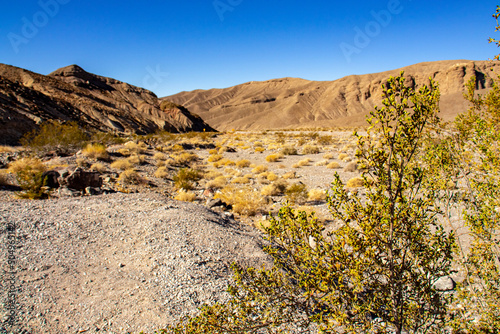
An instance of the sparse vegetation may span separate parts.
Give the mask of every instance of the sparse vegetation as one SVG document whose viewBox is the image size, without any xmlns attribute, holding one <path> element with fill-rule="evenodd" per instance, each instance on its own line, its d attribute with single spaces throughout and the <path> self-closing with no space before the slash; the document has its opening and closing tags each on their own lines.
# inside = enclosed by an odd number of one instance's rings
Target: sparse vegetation
<svg viewBox="0 0 500 334">
<path fill-rule="evenodd" d="M 271 154 L 267 156 L 266 159 L 267 162 L 278 162 L 280 158 L 280 155 L 276 154 Z"/>
<path fill-rule="evenodd" d="M 19 185 L 24 190 L 17 195 L 21 198 L 30 199 L 40 199 L 47 198 L 49 194 L 45 187 L 45 181 L 42 174 L 48 169 L 46 167 L 40 159 L 27 157 L 15 161 L 9 164 L 9 171 L 14 174 Z"/>
<path fill-rule="evenodd" d="M 139 185 L 144 184 L 147 182 L 146 181 L 136 170 L 132 169 L 127 169 L 120 173 L 118 180 L 121 184 L 126 185 Z"/>
<path fill-rule="evenodd" d="M 221 189 L 220 192 L 216 194 L 215 198 L 219 198 L 226 203 L 232 205 L 232 211 L 241 215 L 248 216 L 253 216 L 258 213 L 262 211 L 263 203 L 261 195 L 253 189 L 247 186 L 243 187 L 238 187 L 233 185 L 229 185 Z"/>
<path fill-rule="evenodd" d="M 306 155 L 309 154 L 318 154 L 320 152 L 319 148 L 315 145 L 305 145 L 302 149 L 302 154 Z"/>
<path fill-rule="evenodd" d="M 86 157 L 90 159 L 101 160 L 105 161 L 109 159 L 109 155 L 107 151 L 105 146 L 101 144 L 89 144 L 82 150 L 82 154 Z"/>
<path fill-rule="evenodd" d="M 196 194 L 191 191 L 186 191 L 182 189 L 178 192 L 178 194 L 173 198 L 179 201 L 190 202 L 191 202 L 195 201 L 197 197 Z"/>
<path fill-rule="evenodd" d="M 193 169 L 183 168 L 178 171 L 178 172 L 173 178 L 174 184 L 177 189 L 190 190 L 194 189 L 194 185 L 193 183 L 198 181 L 201 179 L 201 175 L 199 171 Z"/>
</svg>

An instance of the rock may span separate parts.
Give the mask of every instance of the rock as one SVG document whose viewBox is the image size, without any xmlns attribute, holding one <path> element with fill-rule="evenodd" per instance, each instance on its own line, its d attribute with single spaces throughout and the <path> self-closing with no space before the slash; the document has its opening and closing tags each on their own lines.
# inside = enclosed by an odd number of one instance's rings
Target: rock
<svg viewBox="0 0 500 334">
<path fill-rule="evenodd" d="M 58 171 L 52 170 L 51 170 L 44 172 L 42 175 L 42 179 L 45 180 L 45 185 L 50 188 L 53 189 L 59 188 L 60 186 L 58 179 L 59 179 L 60 175 Z"/>
<path fill-rule="evenodd" d="M 206 206 L 211 209 L 215 207 L 218 207 L 225 206 L 225 203 L 220 199 L 211 199 L 213 200 L 208 200 Z"/>
<path fill-rule="evenodd" d="M 89 187 L 96 188 L 100 188 L 102 185 L 102 180 L 100 176 L 100 173 L 96 172 L 86 172 L 80 168 L 76 168 L 74 172 L 65 178 L 67 187 L 71 189 L 81 190 L 85 190 L 85 188 Z"/>
<path fill-rule="evenodd" d="M 433 284 L 433 285 L 436 290 L 441 291 L 451 291 L 455 289 L 456 285 L 455 281 L 450 277 L 448 276 L 444 276 L 440 278 Z"/>
<path fill-rule="evenodd" d="M 65 186 L 63 186 L 58 189 L 58 196 L 61 197 L 76 197 L 81 195 L 81 193 L 80 192 L 69 188 Z"/>
<path fill-rule="evenodd" d="M 100 195 L 102 192 L 100 188 L 86 187 L 85 189 L 85 193 L 88 195 Z"/>
</svg>

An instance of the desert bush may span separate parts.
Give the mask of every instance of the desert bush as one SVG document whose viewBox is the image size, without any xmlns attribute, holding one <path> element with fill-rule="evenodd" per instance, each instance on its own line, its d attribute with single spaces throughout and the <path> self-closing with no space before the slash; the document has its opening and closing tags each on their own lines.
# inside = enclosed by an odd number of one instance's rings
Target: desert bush
<svg viewBox="0 0 500 334">
<path fill-rule="evenodd" d="M 320 189 L 312 189 L 307 193 L 308 200 L 313 201 L 322 201 L 326 200 L 327 194 L 328 193 L 324 190 Z"/>
<path fill-rule="evenodd" d="M 241 159 L 243 160 L 240 160 L 236 162 L 236 166 L 240 168 L 244 168 L 249 167 L 251 163 L 250 161 L 246 159 Z"/>
<path fill-rule="evenodd" d="M 328 169 L 336 169 L 341 167 L 339 163 L 334 161 L 332 162 L 330 162 L 327 166 Z"/>
<path fill-rule="evenodd" d="M 296 173 L 295 171 L 291 171 L 289 172 L 288 172 L 282 175 L 282 178 L 285 179 L 292 179 L 297 178 Z"/>
<path fill-rule="evenodd" d="M 323 136 L 319 136 L 316 141 L 317 141 L 318 144 L 326 146 L 326 145 L 330 145 L 333 141 L 333 139 L 331 135 L 325 135 Z"/>
<path fill-rule="evenodd" d="M 267 171 L 268 169 L 268 167 L 263 165 L 259 165 L 257 166 L 252 169 L 252 173 L 257 174 L 259 174 Z"/>
<path fill-rule="evenodd" d="M 101 144 L 89 144 L 82 150 L 82 154 L 86 157 L 90 159 L 100 160 L 105 161 L 109 160 L 109 155 L 107 151 L 105 146 Z"/>
<path fill-rule="evenodd" d="M 318 154 L 320 152 L 319 148 L 315 145 L 305 145 L 302 149 L 302 154 L 306 155 L 309 154 Z"/>
<path fill-rule="evenodd" d="M 13 153 L 17 151 L 17 149 L 15 147 L 9 146 L 0 145 L 0 153 Z"/>
<path fill-rule="evenodd" d="M 116 151 L 122 156 L 127 157 L 131 155 L 133 153 L 127 148 L 121 148 Z"/>
<path fill-rule="evenodd" d="M 229 185 L 221 189 L 220 192 L 215 195 L 215 198 L 219 198 L 226 203 L 232 205 L 232 211 L 241 215 L 246 216 L 253 216 L 258 213 L 262 212 L 263 202 L 261 195 L 249 186 L 241 187 L 241 188 L 233 185 Z"/>
<path fill-rule="evenodd" d="M 118 180 L 121 184 L 126 185 L 140 185 L 146 183 L 146 181 L 136 170 L 132 169 L 127 169 L 120 173 Z"/>
<path fill-rule="evenodd" d="M 303 202 L 307 199 L 307 188 L 305 184 L 299 182 L 288 186 L 285 190 L 284 193 L 285 194 L 288 201 L 292 204 L 299 204 Z"/>
<path fill-rule="evenodd" d="M 86 159 L 82 158 L 79 158 L 75 159 L 75 162 L 78 167 L 83 167 L 85 168 L 89 166 L 89 162 Z"/>
<path fill-rule="evenodd" d="M 115 169 L 124 170 L 122 171 L 128 170 L 133 168 L 133 164 L 127 159 L 129 158 L 122 158 L 124 159 L 119 159 L 110 164 L 110 167 Z"/>
<path fill-rule="evenodd" d="M 267 156 L 266 159 L 267 162 L 278 162 L 280 158 L 281 157 L 277 154 L 271 154 Z"/>
<path fill-rule="evenodd" d="M 278 180 L 279 177 L 273 172 L 269 172 L 266 177 L 267 180 L 273 182 L 277 180 Z"/>
<path fill-rule="evenodd" d="M 145 155 L 140 155 L 134 154 L 127 158 L 127 160 L 134 166 L 142 165 L 145 161 L 146 157 Z"/>
<path fill-rule="evenodd" d="M 326 160 L 330 160 L 334 158 L 334 155 L 331 153 L 325 153 L 323 156 L 324 159 Z"/>
<path fill-rule="evenodd" d="M 181 189 L 174 198 L 176 200 L 186 202 L 192 202 L 196 200 L 197 198 L 196 194 L 190 191 L 186 191 Z"/>
<path fill-rule="evenodd" d="M 171 156 L 176 166 L 188 166 L 192 163 L 198 160 L 199 158 L 196 154 L 187 152 L 185 152 L 178 155 Z"/>
<path fill-rule="evenodd" d="M 434 192 L 418 192 L 428 174 L 417 164 L 426 127 L 435 124 L 439 94 L 436 84 L 431 80 L 430 85 L 417 91 L 404 85 L 405 79 L 402 73 L 398 78 L 391 78 L 383 87 L 384 96 L 383 107 L 372 112 L 373 120 L 366 136 L 359 136 L 359 158 L 366 158 L 369 171 L 376 181 L 367 186 L 367 202 L 356 194 L 350 194 L 337 174 L 334 179 L 328 202 L 333 219 L 339 222 L 339 228 L 325 235 L 324 225 L 311 215 L 284 206 L 276 217 L 272 217 L 266 232 L 269 246 L 264 249 L 275 260 L 272 269 L 244 268 L 234 264 L 235 282 L 228 290 L 232 296 L 228 302 L 204 307 L 198 316 L 186 319 L 171 330 L 177 333 L 234 333 L 257 332 L 256 328 L 273 332 L 288 332 L 295 326 L 305 332 L 313 322 L 318 325 L 318 332 L 331 333 L 339 331 L 350 333 L 425 333 L 446 331 L 446 308 L 451 297 L 436 290 L 433 285 L 439 278 L 450 274 L 454 242 L 453 236 L 446 233 L 437 221 Z M 382 134 L 383 148 L 379 149 L 373 146 L 371 131 Z"/>
<path fill-rule="evenodd" d="M 90 142 L 99 143 L 105 146 L 107 146 L 119 144 L 123 144 L 125 141 L 124 139 L 112 133 L 108 132 L 95 132 L 91 134 Z"/>
<path fill-rule="evenodd" d="M 133 155 L 134 153 L 137 155 L 138 155 L 145 152 L 147 148 L 147 145 L 143 142 L 139 142 L 129 141 L 124 144 L 125 148 L 129 150 Z"/>
<path fill-rule="evenodd" d="M 266 149 L 263 147 L 256 147 L 255 150 L 255 152 L 260 153 L 264 152 Z"/>
<path fill-rule="evenodd" d="M 305 158 L 307 159 L 303 159 L 298 162 L 297 163 L 292 165 L 293 168 L 298 168 L 306 166 L 309 166 L 312 160 L 309 158 Z"/>
<path fill-rule="evenodd" d="M 48 169 L 46 167 L 40 159 L 27 157 L 15 161 L 9 164 L 9 171 L 15 175 L 17 182 L 23 191 L 17 194 L 19 197 L 29 199 L 40 199 L 47 198 L 49 194 L 45 187 L 45 181 L 42 174 Z"/>
<path fill-rule="evenodd" d="M 236 184 L 246 184 L 250 183 L 250 179 L 249 179 L 245 177 L 238 177 L 234 178 L 231 182 L 231 183 Z"/>
<path fill-rule="evenodd" d="M 159 152 L 158 152 L 154 154 L 153 159 L 159 161 L 164 161 L 168 159 L 168 156 L 166 154 Z"/>
<path fill-rule="evenodd" d="M 20 140 L 20 144 L 39 153 L 45 153 L 53 151 L 61 155 L 67 155 L 76 152 L 84 146 L 89 137 L 84 131 L 79 128 L 76 122 L 71 122 L 66 124 L 62 124 L 55 122 L 50 122 L 48 121 L 41 124 L 39 128 L 26 134 Z"/>
<path fill-rule="evenodd" d="M 206 188 L 219 189 L 223 188 L 227 185 L 228 181 L 227 177 L 223 176 L 218 176 L 208 182 L 207 181 Z"/>
<path fill-rule="evenodd" d="M 106 166 L 102 163 L 99 162 L 92 164 L 90 168 L 93 171 L 97 171 L 95 172 L 103 173 L 107 171 Z"/>
<path fill-rule="evenodd" d="M 170 175 L 169 174 L 167 167 L 163 166 L 161 167 L 160 167 L 155 171 L 154 176 L 158 178 L 166 178 Z"/>
<path fill-rule="evenodd" d="M 343 153 L 341 153 L 340 155 L 339 153 L 338 160 L 342 161 L 347 158 L 349 158 L 349 156 L 347 154 Z"/>
<path fill-rule="evenodd" d="M 358 168 L 358 164 L 355 162 L 350 162 L 344 167 L 343 171 L 346 172 L 356 172 Z"/>
<path fill-rule="evenodd" d="M 363 178 L 359 177 L 356 177 L 349 179 L 347 183 L 346 182 L 346 187 L 349 188 L 358 188 L 363 186 L 364 185 L 364 181 Z"/>
<path fill-rule="evenodd" d="M 280 152 L 281 153 L 284 155 L 297 155 L 298 153 L 296 148 L 294 147 L 289 146 L 285 146 Z"/>
<path fill-rule="evenodd" d="M 203 175 L 204 178 L 208 180 L 212 180 L 216 178 L 224 175 L 224 174 L 217 170 L 207 170 Z"/>
<path fill-rule="evenodd" d="M 314 165 L 317 166 L 326 166 L 330 163 L 329 162 L 328 160 L 322 160 L 318 162 Z"/>
<path fill-rule="evenodd" d="M 198 181 L 201 179 L 201 175 L 199 171 L 193 169 L 183 168 L 178 171 L 178 172 L 173 178 L 174 184 L 177 189 L 191 190 L 195 188 L 193 183 Z"/>
<path fill-rule="evenodd" d="M 210 155 L 207 159 L 208 162 L 215 162 L 220 161 L 223 157 L 223 155 L 219 154 L 212 154 L 214 155 Z"/>
<path fill-rule="evenodd" d="M 0 186 L 6 186 L 10 185 L 7 174 L 2 170 L 0 170 Z"/>
</svg>

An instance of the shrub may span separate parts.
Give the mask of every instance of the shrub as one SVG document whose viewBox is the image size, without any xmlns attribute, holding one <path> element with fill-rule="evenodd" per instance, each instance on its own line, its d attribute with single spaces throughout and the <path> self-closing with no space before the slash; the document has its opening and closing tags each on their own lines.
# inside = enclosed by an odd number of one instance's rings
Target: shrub
<svg viewBox="0 0 500 334">
<path fill-rule="evenodd" d="M 314 165 L 317 166 L 326 166 L 330 163 L 329 162 L 328 160 L 323 160 L 318 162 Z"/>
<path fill-rule="evenodd" d="M 212 154 L 214 155 L 210 155 L 207 160 L 209 162 L 216 162 L 222 159 L 223 157 L 223 155 L 219 154 Z"/>
<path fill-rule="evenodd" d="M 9 164 L 9 171 L 15 174 L 17 182 L 23 191 L 18 194 L 19 197 L 29 199 L 42 199 L 48 197 L 48 192 L 45 188 L 45 181 L 43 178 L 43 174 L 47 169 L 40 159 L 34 158 L 22 158 Z"/>
<path fill-rule="evenodd" d="M 226 177 L 224 176 L 219 176 L 211 180 L 206 184 L 206 188 L 219 189 L 224 188 L 227 184 L 228 182 Z"/>
<path fill-rule="evenodd" d="M 307 154 L 318 154 L 320 152 L 319 148 L 315 145 L 305 145 L 302 150 L 302 154 L 306 155 Z"/>
<path fill-rule="evenodd" d="M 174 164 L 178 166 L 187 166 L 196 161 L 199 159 L 197 155 L 193 153 L 186 152 L 179 155 L 176 155 L 172 157 Z"/>
<path fill-rule="evenodd" d="M 109 155 L 107 151 L 105 146 L 101 144 L 89 144 L 82 150 L 82 154 L 86 157 L 90 159 L 93 159 L 106 161 L 109 159 Z"/>
<path fill-rule="evenodd" d="M 138 172 L 133 169 L 126 169 L 119 175 L 118 180 L 121 183 L 125 185 L 140 185 L 145 183 L 146 181 Z"/>
<path fill-rule="evenodd" d="M 163 167 L 160 167 L 155 171 L 154 176 L 158 178 L 167 178 L 169 175 L 168 169 L 166 167 L 162 166 Z"/>
<path fill-rule="evenodd" d="M 255 150 L 255 152 L 260 153 L 264 152 L 266 149 L 263 147 L 256 147 Z"/>
<path fill-rule="evenodd" d="M 0 186 L 8 186 L 10 184 L 8 180 L 7 174 L 4 171 L 0 170 Z"/>
<path fill-rule="evenodd" d="M 194 187 L 193 182 L 198 182 L 201 178 L 199 171 L 192 169 L 183 168 L 178 171 L 178 172 L 173 178 L 174 184 L 177 189 L 192 190 Z"/>
<path fill-rule="evenodd" d="M 276 196 L 284 194 L 285 190 L 287 189 L 288 183 L 284 180 L 278 180 L 269 185 L 264 186 L 261 190 L 261 194 L 265 196 Z"/>
<path fill-rule="evenodd" d="M 282 178 L 285 179 L 293 179 L 297 178 L 296 173 L 295 171 L 291 171 L 289 172 L 288 172 L 282 175 Z"/>
<path fill-rule="evenodd" d="M 131 164 L 134 166 L 142 165 L 145 161 L 145 155 L 140 155 L 134 154 L 127 158 L 127 159 L 130 163 Z"/>
<path fill-rule="evenodd" d="M 259 165 L 257 166 L 252 169 L 252 173 L 257 174 L 259 174 L 267 171 L 268 169 L 268 167 L 263 165 Z"/>
<path fill-rule="evenodd" d="M 351 162 L 349 163 L 344 167 L 343 171 L 346 172 L 356 172 L 358 167 L 357 163 L 355 162 Z"/>
<path fill-rule="evenodd" d="M 332 162 L 330 162 L 327 166 L 328 169 L 337 169 L 341 167 L 339 163 L 334 161 Z"/>
<path fill-rule="evenodd" d="M 324 190 L 320 189 L 311 189 L 308 193 L 307 195 L 309 200 L 312 201 L 322 201 L 326 200 L 327 194 L 328 193 Z"/>
<path fill-rule="evenodd" d="M 295 184 L 288 186 L 284 192 L 286 196 L 288 201 L 293 204 L 300 203 L 302 203 L 307 197 L 307 188 L 305 184 L 301 183 L 295 183 Z"/>
<path fill-rule="evenodd" d="M 248 216 L 253 216 L 261 211 L 264 204 L 261 195 L 253 189 L 247 186 L 241 188 L 231 185 L 220 190 L 220 192 L 215 195 L 215 198 L 219 198 L 226 203 L 232 205 L 232 211 L 241 215 Z"/>
<path fill-rule="evenodd" d="M 309 166 L 312 160 L 308 158 L 300 160 L 298 163 L 297 163 L 291 166 L 294 168 L 298 168 L 306 166 Z"/>
<path fill-rule="evenodd" d="M 39 129 L 30 132 L 21 138 L 20 143 L 24 146 L 34 150 L 39 153 L 46 153 L 50 151 L 54 151 L 58 154 L 63 155 L 67 155 L 75 152 L 82 148 L 89 137 L 84 131 L 79 128 L 76 122 L 71 122 L 66 124 L 62 124 L 48 121 L 41 124 Z"/>
<path fill-rule="evenodd" d="M 273 172 L 269 172 L 266 177 L 267 180 L 273 182 L 277 180 L 278 180 L 278 176 L 274 173 Z"/>
<path fill-rule="evenodd" d="M 110 164 L 110 167 L 116 169 L 123 170 L 128 170 L 133 168 L 133 164 L 127 159 L 126 158 L 122 159 L 119 159 Z"/>
<path fill-rule="evenodd" d="M 334 155 L 331 153 L 325 153 L 323 156 L 324 159 L 326 160 L 330 160 L 334 158 Z"/>
<path fill-rule="evenodd" d="M 339 153 L 338 160 L 344 161 L 343 160 L 350 157 L 346 154 L 345 153 L 341 153 L 340 155 Z"/>
<path fill-rule="evenodd" d="M 92 171 L 96 171 L 97 172 L 102 173 L 106 172 L 106 166 L 102 163 L 99 162 L 92 164 L 90 168 Z"/>
<path fill-rule="evenodd" d="M 251 163 L 250 162 L 250 161 L 246 159 L 241 159 L 243 160 L 240 160 L 236 162 L 236 166 L 240 168 L 244 168 L 249 167 Z"/>
<path fill-rule="evenodd" d="M 154 159 L 158 161 L 164 161 L 168 159 L 168 156 L 166 154 L 159 152 L 158 152 L 154 154 L 153 159 Z"/>
<path fill-rule="evenodd" d="M 359 177 L 355 177 L 350 179 L 349 179 L 347 183 L 346 182 L 346 187 L 349 188 L 355 188 L 362 187 L 364 184 L 363 178 Z"/>
<path fill-rule="evenodd" d="M 326 145 L 330 145 L 333 141 L 333 140 L 332 136 L 328 135 L 323 135 L 325 136 L 319 136 L 316 141 L 317 141 L 318 144 L 326 146 Z"/>
<path fill-rule="evenodd" d="M 295 147 L 287 146 L 281 150 L 281 153 L 284 155 L 297 155 L 298 153 L 296 148 Z"/>
<path fill-rule="evenodd" d="M 271 154 L 266 157 L 266 161 L 269 162 L 278 162 L 280 158 L 281 157 L 277 154 Z"/>
<path fill-rule="evenodd" d="M 174 198 L 175 200 L 187 202 L 192 202 L 196 200 L 197 198 L 196 194 L 190 191 L 180 190 L 176 196 Z"/>
<path fill-rule="evenodd" d="M 244 177 L 238 177 L 234 178 L 231 182 L 231 183 L 238 184 L 246 184 L 250 183 L 250 180 L 248 178 Z"/>
</svg>

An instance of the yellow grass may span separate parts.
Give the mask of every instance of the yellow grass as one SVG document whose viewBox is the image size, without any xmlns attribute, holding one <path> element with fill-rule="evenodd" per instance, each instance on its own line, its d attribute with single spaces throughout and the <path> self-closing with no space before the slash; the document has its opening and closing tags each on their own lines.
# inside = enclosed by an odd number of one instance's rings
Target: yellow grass
<svg viewBox="0 0 500 334">
<path fill-rule="evenodd" d="M 364 182 L 362 178 L 360 177 L 355 177 L 351 179 L 346 183 L 346 187 L 351 188 L 355 188 L 362 187 Z"/>
<path fill-rule="evenodd" d="M 243 160 L 240 160 L 236 162 L 236 166 L 240 168 L 244 168 L 249 167 L 251 163 L 250 161 L 246 159 L 241 159 Z"/>
<path fill-rule="evenodd" d="M 326 194 L 325 190 L 319 189 L 311 189 L 308 193 L 308 199 L 311 201 L 324 201 L 326 198 Z"/>
<path fill-rule="evenodd" d="M 159 167 L 154 174 L 155 177 L 160 178 L 165 178 L 169 176 L 168 169 L 165 167 Z"/>
<path fill-rule="evenodd" d="M 107 151 L 105 146 L 101 144 L 89 144 L 82 150 L 82 154 L 86 157 L 90 159 L 103 160 L 107 160 L 109 159 L 109 155 Z"/>
<path fill-rule="evenodd" d="M 187 202 L 191 202 L 195 201 L 197 197 L 196 194 L 190 191 L 188 191 L 180 190 L 176 196 L 174 198 L 175 200 Z"/>
<path fill-rule="evenodd" d="M 116 169 L 123 170 L 127 170 L 133 168 L 133 164 L 127 159 L 126 158 L 122 159 L 119 159 L 111 163 L 110 167 Z"/>
<path fill-rule="evenodd" d="M 327 168 L 331 169 L 335 169 L 340 168 L 340 166 L 338 162 L 332 161 L 334 162 L 330 162 L 327 166 Z"/>
</svg>

